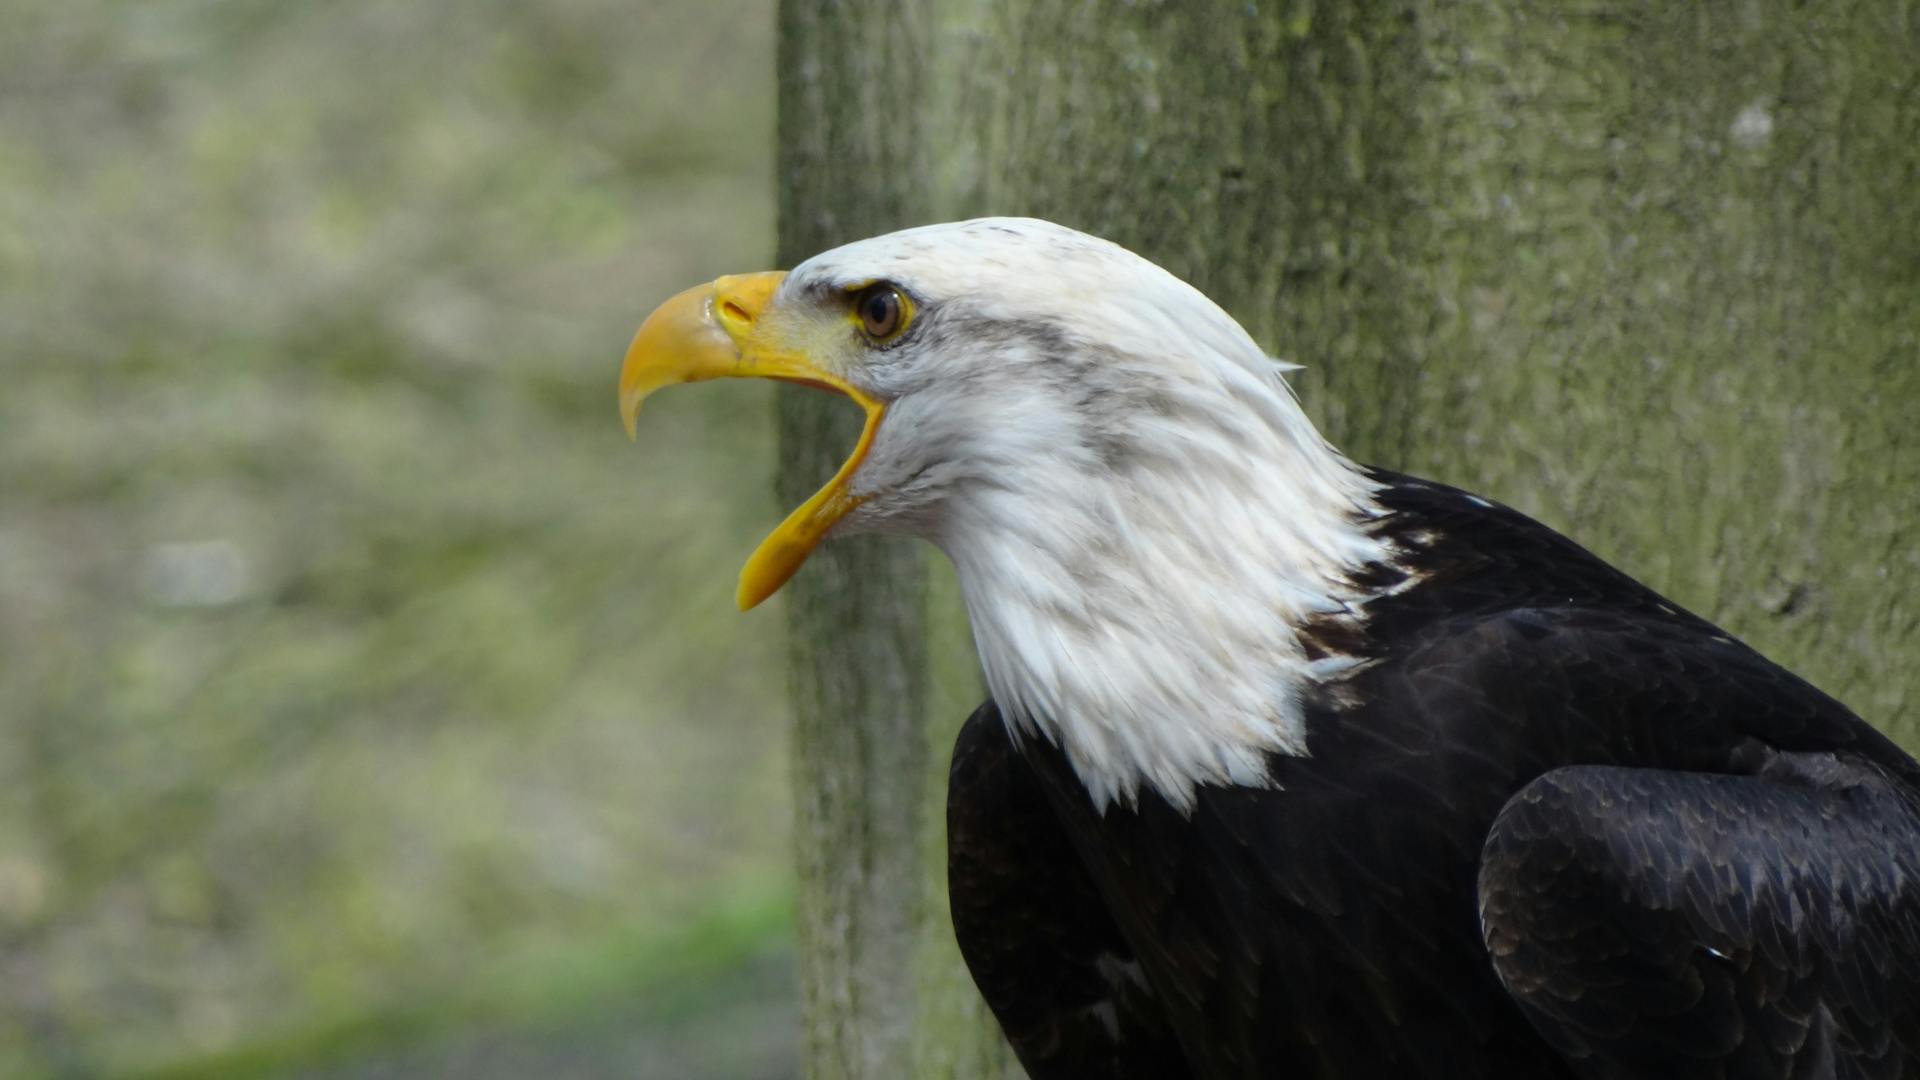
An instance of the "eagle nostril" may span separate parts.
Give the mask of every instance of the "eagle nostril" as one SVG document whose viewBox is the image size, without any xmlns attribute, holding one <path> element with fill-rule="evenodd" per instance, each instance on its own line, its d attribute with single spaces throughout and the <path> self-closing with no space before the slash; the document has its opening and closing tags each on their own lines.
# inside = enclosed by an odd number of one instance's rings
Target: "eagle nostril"
<svg viewBox="0 0 1920 1080">
<path fill-rule="evenodd" d="M 721 313 L 724 318 L 730 321 L 742 323 L 751 323 L 753 319 L 752 315 L 745 309 L 733 301 L 723 301 L 721 305 Z"/>
</svg>

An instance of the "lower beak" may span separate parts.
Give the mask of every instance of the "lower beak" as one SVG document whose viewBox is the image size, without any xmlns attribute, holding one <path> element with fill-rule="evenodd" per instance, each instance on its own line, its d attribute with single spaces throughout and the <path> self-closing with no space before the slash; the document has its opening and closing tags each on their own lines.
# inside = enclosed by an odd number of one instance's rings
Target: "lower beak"
<svg viewBox="0 0 1920 1080">
<path fill-rule="evenodd" d="M 866 423 L 852 454 L 824 487 L 788 516 L 758 547 L 742 570 L 736 599 L 742 611 L 756 606 L 788 581 L 835 523 L 862 501 L 849 491 L 850 480 L 867 455 L 885 406 L 812 361 L 803 349 L 783 340 L 776 321 L 766 317 L 784 273 L 766 273 L 724 277 L 681 293 L 662 304 L 642 324 L 626 354 L 619 381 L 620 417 L 632 437 L 642 401 L 664 386 L 724 377 L 759 377 L 795 382 L 843 393 L 865 409 Z"/>
</svg>

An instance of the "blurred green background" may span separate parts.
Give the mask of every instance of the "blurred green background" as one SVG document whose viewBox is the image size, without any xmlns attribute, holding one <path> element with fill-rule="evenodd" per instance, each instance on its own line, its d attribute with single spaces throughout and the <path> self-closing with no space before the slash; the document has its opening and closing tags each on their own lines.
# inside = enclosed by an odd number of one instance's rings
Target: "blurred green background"
<svg viewBox="0 0 1920 1080">
<path fill-rule="evenodd" d="M 732 384 L 651 404 L 636 447 L 620 433 L 612 393 L 620 352 L 646 310 L 684 285 L 771 261 L 772 3 L 623 0 L 274 3 L 267 0 L 0 0 L 0 735 L 0 1076 L 785 1076 L 793 1071 L 783 687 L 776 607 L 740 617 L 730 602 L 739 561 L 774 520 L 767 387 Z"/>
</svg>

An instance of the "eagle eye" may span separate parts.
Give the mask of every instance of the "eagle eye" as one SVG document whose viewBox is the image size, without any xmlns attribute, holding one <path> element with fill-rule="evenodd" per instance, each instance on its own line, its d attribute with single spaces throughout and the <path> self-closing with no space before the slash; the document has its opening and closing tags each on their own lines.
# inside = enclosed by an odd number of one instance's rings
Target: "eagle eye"
<svg viewBox="0 0 1920 1080">
<path fill-rule="evenodd" d="M 875 343 L 883 343 L 897 336 L 905 327 L 909 314 L 906 301 L 894 286 L 882 282 L 865 287 L 855 297 L 853 309 L 864 334 Z"/>
</svg>

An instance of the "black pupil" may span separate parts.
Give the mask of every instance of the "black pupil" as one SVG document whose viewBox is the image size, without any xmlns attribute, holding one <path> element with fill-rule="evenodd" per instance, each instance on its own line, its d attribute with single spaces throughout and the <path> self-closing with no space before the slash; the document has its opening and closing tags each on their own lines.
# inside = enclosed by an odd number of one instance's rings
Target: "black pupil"
<svg viewBox="0 0 1920 1080">
<path fill-rule="evenodd" d="M 893 307 L 891 294 L 883 291 L 870 294 L 866 309 L 866 318 L 870 329 L 878 333 L 883 333 L 891 328 Z"/>
</svg>

